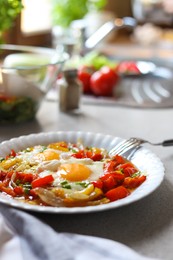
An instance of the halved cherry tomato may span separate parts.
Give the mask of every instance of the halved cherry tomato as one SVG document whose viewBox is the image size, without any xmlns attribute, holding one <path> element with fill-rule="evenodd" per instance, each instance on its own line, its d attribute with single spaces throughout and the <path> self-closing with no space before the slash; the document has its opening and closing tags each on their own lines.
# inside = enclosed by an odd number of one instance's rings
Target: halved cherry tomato
<svg viewBox="0 0 173 260">
<path fill-rule="evenodd" d="M 33 180 L 31 184 L 32 188 L 41 187 L 49 184 L 53 182 L 54 180 L 53 176 L 52 175 L 48 175 L 40 178 L 36 178 L 38 179 Z"/>
<path fill-rule="evenodd" d="M 110 190 L 109 191 L 105 193 L 105 196 L 111 201 L 115 201 L 123 198 L 129 195 L 130 193 L 126 188 L 122 186 L 119 186 L 115 188 Z"/>
</svg>

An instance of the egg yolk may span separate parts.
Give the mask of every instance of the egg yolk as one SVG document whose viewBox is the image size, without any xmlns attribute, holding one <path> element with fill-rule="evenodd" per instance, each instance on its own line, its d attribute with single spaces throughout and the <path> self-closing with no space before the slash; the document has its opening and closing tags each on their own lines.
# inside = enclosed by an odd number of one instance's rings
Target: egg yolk
<svg viewBox="0 0 173 260">
<path fill-rule="evenodd" d="M 35 159 L 37 159 L 41 161 L 46 161 L 50 160 L 59 159 L 59 154 L 56 152 L 52 150 L 47 149 L 41 153 L 38 153 L 35 157 Z"/>
<path fill-rule="evenodd" d="M 92 172 L 87 166 L 80 164 L 64 164 L 59 167 L 59 173 L 62 178 L 73 182 L 77 181 L 81 181 L 85 180 L 90 176 Z"/>
</svg>

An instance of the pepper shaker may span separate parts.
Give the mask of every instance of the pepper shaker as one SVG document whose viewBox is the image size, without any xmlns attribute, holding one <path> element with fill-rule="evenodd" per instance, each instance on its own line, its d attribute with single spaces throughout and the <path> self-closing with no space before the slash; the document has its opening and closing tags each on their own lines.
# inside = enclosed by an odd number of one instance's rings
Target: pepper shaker
<svg viewBox="0 0 173 260">
<path fill-rule="evenodd" d="M 77 78 L 77 70 L 75 69 L 68 69 L 70 70 L 65 70 L 63 73 L 63 78 L 58 81 L 59 100 L 59 109 L 64 112 L 67 111 L 78 109 L 80 105 L 80 100 L 82 92 L 82 86 L 78 79 Z"/>
</svg>

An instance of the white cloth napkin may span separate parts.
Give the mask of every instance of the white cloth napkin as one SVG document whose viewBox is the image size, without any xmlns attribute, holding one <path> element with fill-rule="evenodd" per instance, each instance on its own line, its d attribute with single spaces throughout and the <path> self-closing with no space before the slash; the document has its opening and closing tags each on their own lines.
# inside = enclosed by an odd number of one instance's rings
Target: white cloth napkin
<svg viewBox="0 0 173 260">
<path fill-rule="evenodd" d="M 1 213 L 0 216 L 0 260 L 9 260 L 13 259 L 22 260 L 84 260 L 92 259 L 107 260 L 153 260 L 155 259 L 143 256 L 126 246 L 118 242 L 115 242 L 111 240 L 95 237 L 66 233 L 60 233 L 56 232 L 50 227 L 28 213 L 1 205 L 0 208 Z"/>
</svg>

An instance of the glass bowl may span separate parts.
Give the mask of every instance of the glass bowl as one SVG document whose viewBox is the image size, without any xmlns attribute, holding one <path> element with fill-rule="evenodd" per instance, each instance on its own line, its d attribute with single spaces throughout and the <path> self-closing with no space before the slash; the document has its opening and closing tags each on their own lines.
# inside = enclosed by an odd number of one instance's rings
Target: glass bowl
<svg viewBox="0 0 173 260">
<path fill-rule="evenodd" d="M 26 121 L 34 119 L 43 99 L 49 90 L 53 87 L 56 80 L 62 70 L 64 64 L 67 59 L 68 61 L 68 54 L 63 52 L 62 50 L 58 50 L 49 48 L 29 46 L 12 45 L 6 44 L 2 44 L 0 47 L 0 123 L 17 123 Z"/>
</svg>

